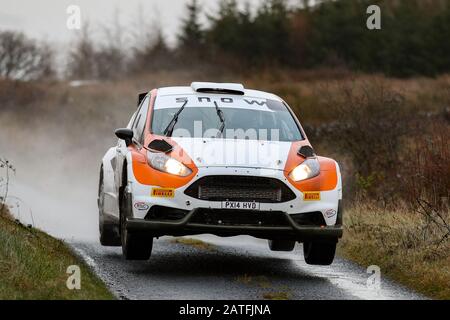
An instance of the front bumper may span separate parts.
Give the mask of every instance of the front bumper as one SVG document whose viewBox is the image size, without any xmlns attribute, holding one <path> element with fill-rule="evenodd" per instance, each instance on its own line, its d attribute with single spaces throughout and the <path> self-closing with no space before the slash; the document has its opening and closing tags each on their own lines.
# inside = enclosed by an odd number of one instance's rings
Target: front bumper
<svg viewBox="0 0 450 320">
<path fill-rule="evenodd" d="M 326 191 L 321 191 L 321 197 L 320 201 L 304 201 L 304 194 L 291 185 L 284 175 L 283 171 L 277 170 L 246 168 L 226 168 L 217 167 L 213 168 L 199 168 L 199 172 L 195 178 L 185 186 L 174 190 L 175 193 L 173 198 L 160 198 L 151 196 L 151 191 L 154 187 L 158 188 L 158 186 L 145 185 L 141 184 L 132 176 L 130 185 L 133 202 L 133 218 L 140 219 L 144 219 L 147 214 L 147 210 L 140 210 L 135 207 L 136 203 L 142 204 L 146 207 L 161 206 L 190 211 L 196 208 L 201 208 L 222 209 L 222 201 L 210 201 L 202 200 L 188 196 L 185 192 L 190 186 L 203 177 L 214 175 L 220 176 L 225 175 L 252 176 L 274 178 L 286 184 L 292 191 L 295 195 L 295 199 L 286 202 L 274 203 L 260 203 L 260 210 L 267 212 L 281 212 L 289 214 L 305 213 L 310 212 L 322 212 L 324 218 L 327 226 L 334 226 L 337 222 L 337 218 L 335 214 L 330 216 L 325 213 L 329 210 L 337 212 L 339 199 L 342 199 L 341 183 L 340 178 L 338 184 L 334 190 Z"/>
<path fill-rule="evenodd" d="M 286 226 L 267 226 L 245 225 L 233 225 L 205 224 L 192 221 L 195 214 L 201 209 L 197 208 L 189 212 L 183 219 L 176 221 L 152 221 L 143 219 L 127 218 L 127 230 L 131 232 L 144 233 L 149 233 L 156 237 L 168 235 L 173 236 L 178 236 L 193 235 L 207 233 L 222 236 L 248 235 L 265 239 L 284 239 L 302 242 L 310 240 L 319 241 L 337 241 L 337 239 L 342 237 L 343 229 L 341 225 L 329 226 L 302 226 L 297 224 L 288 213 L 280 212 L 276 212 L 286 219 Z"/>
</svg>

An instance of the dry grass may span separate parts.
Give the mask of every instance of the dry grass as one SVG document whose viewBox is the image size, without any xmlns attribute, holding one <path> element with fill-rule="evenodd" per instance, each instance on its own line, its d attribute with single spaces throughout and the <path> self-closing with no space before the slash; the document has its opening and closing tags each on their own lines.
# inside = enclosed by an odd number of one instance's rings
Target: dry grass
<svg viewBox="0 0 450 320">
<path fill-rule="evenodd" d="M 198 249 L 210 251 L 216 250 L 215 249 L 214 245 L 207 243 L 197 239 L 185 238 L 176 238 L 172 240 L 172 243 L 185 245 L 192 246 Z"/>
<path fill-rule="evenodd" d="M 101 300 L 114 298 L 105 286 L 91 271 L 83 262 L 79 261 L 63 242 L 55 239 L 37 230 L 25 227 L 7 218 L 5 214 L 0 217 L 0 300 L 6 299 L 17 300 L 65 300 L 69 299 L 78 300 Z M 66 282 L 69 275 L 65 272 L 70 265 L 78 265 L 81 269 L 81 290 L 69 290 L 66 286 Z"/>
<path fill-rule="evenodd" d="M 345 234 L 340 246 L 340 254 L 365 266 L 374 265 L 380 266 L 383 274 L 430 297 L 438 299 L 450 299 L 450 243 L 449 239 L 442 241 L 443 234 L 437 229 L 430 226 L 425 216 L 403 207 L 393 210 L 382 209 L 368 205 L 358 205 L 346 211 L 345 222 Z M 446 216 L 447 222 L 450 217 L 448 210 Z"/>
<path fill-rule="evenodd" d="M 252 276 L 247 274 L 243 274 L 245 275 L 238 276 L 235 280 L 240 283 L 249 286 L 253 285 L 258 287 L 262 289 L 266 289 L 268 290 L 272 288 L 274 290 L 273 285 L 269 279 L 265 276 Z M 286 286 L 277 288 L 277 291 L 273 291 L 263 293 L 262 296 L 264 299 L 271 300 L 287 300 L 291 299 L 292 295 L 290 288 Z"/>
<path fill-rule="evenodd" d="M 267 300 L 290 300 L 291 298 L 291 293 L 286 291 L 280 291 L 278 292 L 268 292 L 263 294 L 263 298 Z"/>
<path fill-rule="evenodd" d="M 7 206 L 8 205 L 2 205 L 4 204 L 0 203 L 0 219 L 3 219 L 12 220 L 13 218 Z"/>
<path fill-rule="evenodd" d="M 269 279 L 265 276 L 253 276 L 246 274 L 239 276 L 236 279 L 237 282 L 248 285 L 255 285 L 259 287 L 264 289 L 272 287 L 272 284 Z"/>
<path fill-rule="evenodd" d="M 253 279 L 253 277 L 248 275 L 249 274 L 243 274 L 245 275 L 238 276 L 236 279 L 237 282 L 248 285 L 252 283 Z"/>
</svg>

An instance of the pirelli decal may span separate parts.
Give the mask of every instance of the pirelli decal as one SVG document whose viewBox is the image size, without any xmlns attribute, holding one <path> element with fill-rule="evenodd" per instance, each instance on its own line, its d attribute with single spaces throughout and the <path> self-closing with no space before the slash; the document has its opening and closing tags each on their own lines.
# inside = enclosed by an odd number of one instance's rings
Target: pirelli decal
<svg viewBox="0 0 450 320">
<path fill-rule="evenodd" d="M 175 194 L 175 189 L 169 188 L 152 188 L 151 192 L 151 196 L 153 197 L 164 198 L 174 198 Z"/>
<path fill-rule="evenodd" d="M 321 196 L 320 192 L 304 192 L 304 201 L 319 201 L 321 200 Z"/>
</svg>

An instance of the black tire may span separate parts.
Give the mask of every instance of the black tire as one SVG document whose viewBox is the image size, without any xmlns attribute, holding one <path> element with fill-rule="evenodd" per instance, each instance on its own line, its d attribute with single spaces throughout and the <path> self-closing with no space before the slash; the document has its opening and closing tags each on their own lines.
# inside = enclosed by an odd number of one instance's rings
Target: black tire
<svg viewBox="0 0 450 320">
<path fill-rule="evenodd" d="M 109 247 L 120 247 L 121 245 L 121 239 L 118 233 L 117 227 L 112 225 L 109 225 L 101 224 L 100 229 L 100 243 L 102 246 Z"/>
<path fill-rule="evenodd" d="M 330 265 L 333 263 L 335 255 L 337 242 L 305 242 L 303 245 L 304 258 L 306 263 L 310 265 L 318 265 L 325 266 Z"/>
<path fill-rule="evenodd" d="M 119 233 L 119 227 L 117 223 L 117 225 L 111 224 L 106 224 L 104 220 L 104 215 L 102 210 L 104 201 L 103 196 L 104 188 L 103 171 L 102 167 L 100 172 L 99 187 L 98 201 L 99 211 L 99 224 L 100 242 L 102 246 L 117 247 L 121 245 L 121 241 Z"/>
<path fill-rule="evenodd" d="M 124 188 L 120 192 L 121 196 L 120 231 L 121 235 L 122 251 L 123 255 L 126 260 L 148 260 L 151 255 L 153 244 L 153 237 L 147 234 L 135 233 L 128 232 L 126 225 L 126 217 L 130 216 L 129 214 L 131 211 L 131 199 Z"/>
<path fill-rule="evenodd" d="M 281 251 L 290 252 L 294 250 L 296 242 L 295 241 L 281 240 L 268 240 L 268 244 L 271 251 Z"/>
</svg>

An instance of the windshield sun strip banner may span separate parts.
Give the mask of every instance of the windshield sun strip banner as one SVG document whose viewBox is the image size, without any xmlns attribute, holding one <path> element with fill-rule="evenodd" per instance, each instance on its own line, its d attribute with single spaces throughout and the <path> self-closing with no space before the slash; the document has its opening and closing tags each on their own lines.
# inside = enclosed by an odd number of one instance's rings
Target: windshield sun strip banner
<svg viewBox="0 0 450 320">
<path fill-rule="evenodd" d="M 281 106 L 282 106 L 282 102 L 260 98 L 233 96 L 227 96 L 217 95 L 219 96 L 204 95 L 198 94 L 200 95 L 176 95 L 158 96 L 155 103 L 154 109 L 157 110 L 175 108 L 180 108 L 187 99 L 188 101 L 186 108 L 199 107 L 209 107 L 214 108 L 216 102 L 220 109 L 221 108 L 235 108 L 246 109 L 270 112 L 273 112 Z M 280 104 L 280 106 L 276 106 L 275 104 Z"/>
</svg>

